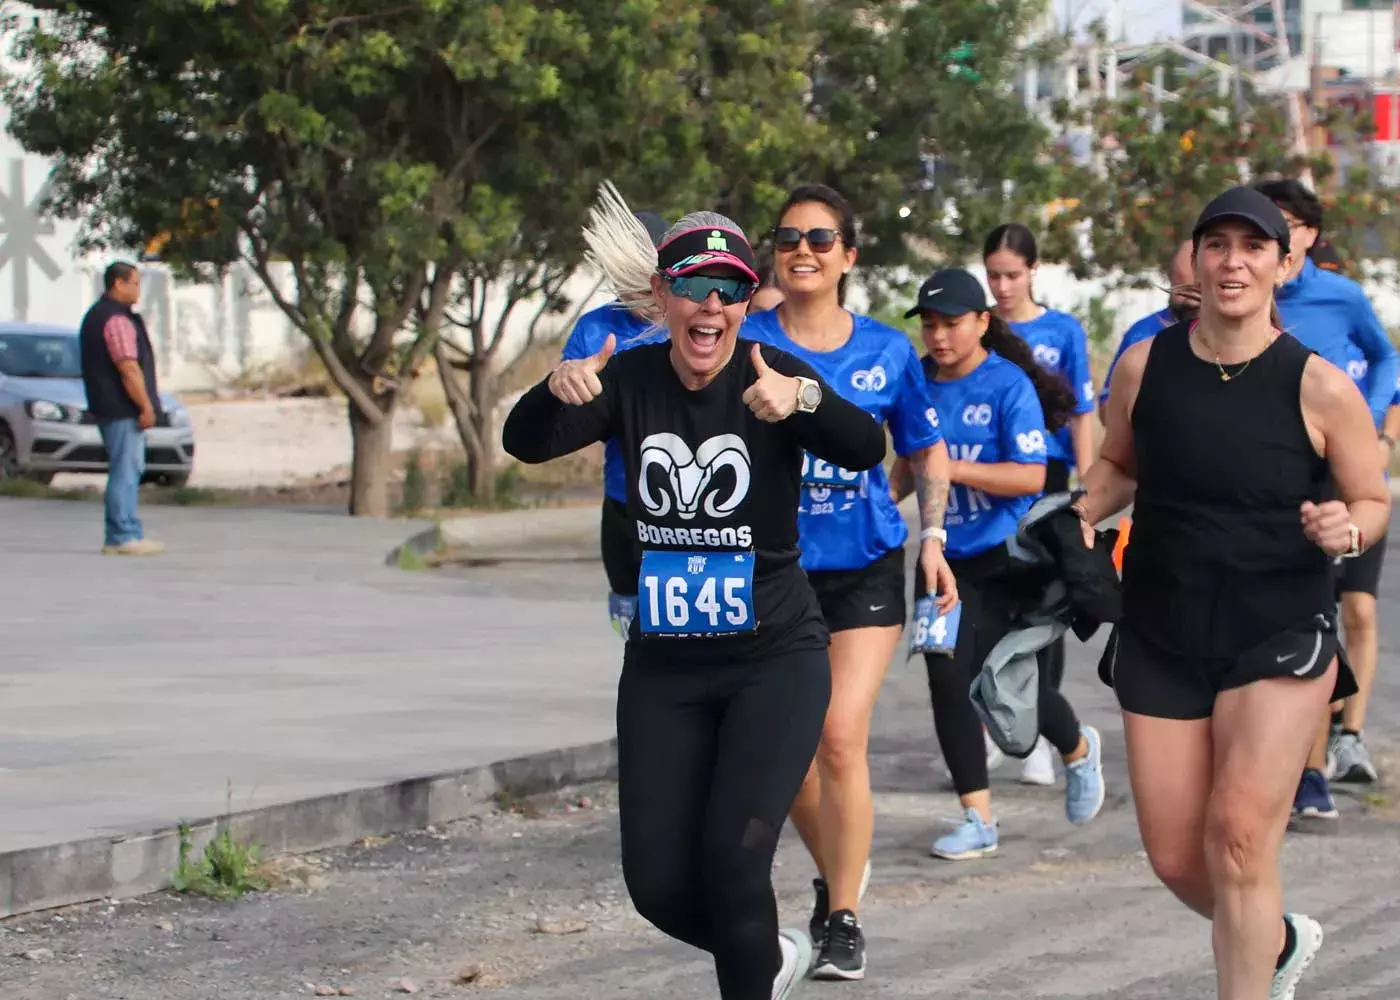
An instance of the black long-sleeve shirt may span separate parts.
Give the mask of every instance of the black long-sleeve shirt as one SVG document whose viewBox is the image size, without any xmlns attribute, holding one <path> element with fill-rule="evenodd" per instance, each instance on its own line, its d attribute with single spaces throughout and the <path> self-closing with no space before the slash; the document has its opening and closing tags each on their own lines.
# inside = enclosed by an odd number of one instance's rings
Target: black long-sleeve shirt
<svg viewBox="0 0 1400 1000">
<path fill-rule="evenodd" d="M 655 617 L 667 615 L 667 579 L 648 578 L 645 562 L 638 610 L 629 639 L 629 656 L 661 664 L 708 664 L 761 659 L 786 650 L 824 648 L 830 639 L 815 597 L 799 565 L 797 517 L 803 451 L 852 471 L 868 470 L 884 459 L 884 431 L 871 417 L 830 389 L 807 363 L 769 346 L 761 347 L 766 363 L 780 374 L 811 378 L 823 386 L 822 401 L 814 413 L 795 413 L 777 424 L 757 420 L 741 397 L 757 378 L 751 359 L 752 342 L 740 338 L 729 363 L 709 384 L 695 391 L 682 385 L 670 362 L 670 343 L 642 346 L 614 356 L 599 374 L 603 393 L 582 407 L 563 404 L 550 393 L 546 380 L 529 390 L 508 415 L 503 434 L 505 451 L 524 463 L 542 463 L 615 436 L 620 440 L 628 481 L 627 508 L 644 552 L 684 552 L 699 557 L 696 567 L 721 554 L 753 552 L 752 607 L 756 628 L 724 634 L 645 635 L 641 625 L 651 606 Z M 695 603 L 704 576 L 670 585 L 677 619 L 712 620 L 733 610 L 721 588 Z"/>
</svg>

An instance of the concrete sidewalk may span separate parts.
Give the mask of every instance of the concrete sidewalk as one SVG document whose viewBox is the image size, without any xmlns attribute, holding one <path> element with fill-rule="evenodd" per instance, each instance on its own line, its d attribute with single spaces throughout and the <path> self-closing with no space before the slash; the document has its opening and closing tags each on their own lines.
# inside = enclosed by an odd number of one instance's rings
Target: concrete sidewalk
<svg viewBox="0 0 1400 1000">
<path fill-rule="evenodd" d="M 551 569 L 552 587 L 514 585 L 507 569 L 464 575 L 410 573 L 384 566 L 385 555 L 424 522 L 382 522 L 265 510 L 153 508 L 144 512 L 149 533 L 170 545 L 167 555 L 144 561 L 99 556 L 101 509 L 84 503 L 0 500 L 0 602 L 7 622 L 0 665 L 0 913 L 84 896 L 85 866 L 116 866 L 112 891 L 141 889 L 172 855 L 169 835 L 134 846 L 131 837 L 198 819 L 317 799 L 318 815 L 289 817 L 329 843 L 362 836 L 356 826 L 388 821 L 420 822 L 426 810 L 489 793 L 494 782 L 544 766 L 543 782 L 600 776 L 611 764 L 597 749 L 580 759 L 586 773 L 570 774 L 570 761 L 540 753 L 609 741 L 621 647 L 604 614 L 605 583 L 597 565 L 573 562 Z M 18 851 L 93 839 L 129 846 L 99 857 L 86 848 L 15 862 Z M 53 896 L 32 885 L 39 864 L 72 876 Z M 368 802 L 342 793 L 387 786 L 384 801 Z M 260 839 L 272 847 L 300 848 L 259 826 Z M 438 785 L 395 784 L 427 775 L 446 775 Z M 508 773 L 489 766 L 523 758 L 527 761 Z"/>
</svg>

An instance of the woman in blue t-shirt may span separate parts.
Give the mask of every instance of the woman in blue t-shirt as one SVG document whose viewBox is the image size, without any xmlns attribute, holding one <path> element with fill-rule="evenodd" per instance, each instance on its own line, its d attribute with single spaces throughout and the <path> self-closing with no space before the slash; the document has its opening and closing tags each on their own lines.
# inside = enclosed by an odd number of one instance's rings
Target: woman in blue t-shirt
<svg viewBox="0 0 1400 1000">
<path fill-rule="evenodd" d="M 1032 299 L 1032 283 L 1038 263 L 1038 248 L 1031 230 L 1018 223 L 1005 223 L 993 229 L 984 242 L 983 260 L 998 316 L 1029 345 L 1035 360 L 1044 368 L 1062 376 L 1074 395 L 1073 411 L 1062 427 L 1046 437 L 1046 493 L 1056 493 L 1068 490 L 1071 470 L 1077 469 L 1081 476 L 1093 462 L 1095 392 L 1090 368 L 1086 333 L 1075 316 L 1039 305 Z M 1049 746 L 1042 739 L 1023 767 L 1021 781 L 1032 784 L 1053 785 L 1056 779 Z M 1065 664 L 1065 641 L 1062 637 L 1040 652 L 1041 683 L 1060 688 Z"/>
<path fill-rule="evenodd" d="M 817 979 L 858 980 L 865 976 L 865 943 L 856 912 L 868 873 L 874 816 L 867 757 L 869 730 L 876 697 L 906 621 L 904 550 L 909 533 L 881 466 L 857 474 L 808 456 L 804 462 L 798 526 L 802 565 L 816 593 L 830 634 L 832 693 L 819 748 L 790 816 L 818 867 L 811 932 L 819 957 L 812 974 Z M 838 192 L 821 184 L 793 189 L 775 220 L 773 271 L 783 301 L 774 309 L 750 314 L 741 335 L 786 351 L 813 366 L 833 390 L 889 428 L 895 452 L 904 457 L 920 502 L 919 563 L 935 580 L 944 608 L 956 604 L 956 589 L 942 552 L 948 457 L 915 349 L 906 334 L 844 308 L 844 290 L 857 256 L 856 220 L 851 206 Z"/>
<path fill-rule="evenodd" d="M 965 811 L 964 823 L 932 844 L 932 855 L 953 860 L 983 857 L 997 849 L 998 831 L 992 811 L 982 725 L 969 697 L 969 688 L 994 645 L 1011 629 L 1011 560 L 1005 542 L 1016 532 L 1018 521 L 1044 489 L 1048 409 L 1051 429 L 1061 425 L 1073 407 L 1073 398 L 1063 381 L 1036 363 L 1027 344 L 986 308 L 985 292 L 975 277 L 963 269 L 937 271 L 920 289 L 918 302 L 907 315 L 921 317 L 924 343 L 929 352 L 922 361 L 949 451 L 951 486 L 945 524 L 948 535 L 946 553 L 962 599 L 954 656 L 925 654 L 938 741 Z M 1081 727 L 1072 708 L 1055 687 L 1041 683 L 1039 706 L 1041 733 L 1061 755 L 1066 768 L 1066 812 L 1070 822 L 1083 823 L 1097 816 L 1104 799 L 1100 736 L 1092 727 Z M 916 594 L 924 586 L 916 573 Z"/>
</svg>

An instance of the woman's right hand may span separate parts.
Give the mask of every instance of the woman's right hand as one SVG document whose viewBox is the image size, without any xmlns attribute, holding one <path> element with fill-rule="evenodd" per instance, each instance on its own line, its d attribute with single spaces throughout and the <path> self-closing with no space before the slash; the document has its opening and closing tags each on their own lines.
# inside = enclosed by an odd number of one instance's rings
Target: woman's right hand
<svg viewBox="0 0 1400 1000">
<path fill-rule="evenodd" d="M 602 386 L 597 376 L 615 351 L 616 337 L 610 333 L 598 353 L 587 358 L 562 362 L 549 376 L 548 386 L 552 394 L 563 403 L 570 405 L 584 405 L 601 394 Z"/>
</svg>

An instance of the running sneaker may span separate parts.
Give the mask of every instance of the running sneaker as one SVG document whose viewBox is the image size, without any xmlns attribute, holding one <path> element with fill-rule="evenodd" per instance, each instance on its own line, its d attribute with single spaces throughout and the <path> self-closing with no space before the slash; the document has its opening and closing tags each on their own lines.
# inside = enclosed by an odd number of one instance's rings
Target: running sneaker
<svg viewBox="0 0 1400 1000">
<path fill-rule="evenodd" d="M 1106 791 L 1102 765 L 1102 747 L 1100 733 L 1093 726 L 1082 726 L 1081 731 L 1088 744 L 1088 753 L 1083 757 L 1065 765 L 1066 788 L 1066 815 L 1070 822 L 1076 824 L 1086 823 L 1096 817 L 1104 804 Z"/>
<path fill-rule="evenodd" d="M 862 980 L 865 974 L 865 943 L 862 930 L 855 914 L 849 910 L 840 910 L 831 914 L 818 960 L 812 975 L 817 980 Z"/>
<path fill-rule="evenodd" d="M 1370 757 L 1368 750 L 1359 734 L 1343 733 L 1337 737 L 1335 751 L 1329 751 L 1329 762 L 1332 772 L 1327 776 L 1336 782 L 1370 784 L 1378 781 L 1378 773 Z"/>
<path fill-rule="evenodd" d="M 1313 961 L 1323 941 L 1323 931 L 1319 923 L 1303 914 L 1285 914 L 1284 919 L 1292 927 L 1295 937 L 1294 946 L 1274 974 L 1269 1000 L 1295 1000 L 1295 989 L 1304 972 Z"/>
<path fill-rule="evenodd" d="M 1295 797 L 1293 812 L 1295 818 L 1307 820 L 1334 820 L 1339 818 L 1339 812 L 1331 795 L 1328 781 L 1321 771 L 1313 768 L 1306 768 L 1303 773 Z"/>
<path fill-rule="evenodd" d="M 829 887 L 824 878 L 819 877 L 812 880 L 815 896 L 814 910 L 809 922 L 810 935 L 814 950 L 819 952 L 824 948 L 826 932 L 830 914 L 829 907 Z M 868 887 L 872 872 L 871 862 L 868 858 L 864 868 L 861 882 L 858 891 L 858 902 L 862 900 Z"/>
<path fill-rule="evenodd" d="M 997 851 L 998 831 L 995 819 L 990 824 L 983 821 L 975 809 L 967 808 L 962 823 L 951 832 L 933 842 L 930 853 L 935 857 L 950 860 L 975 859 L 993 854 Z"/>
<path fill-rule="evenodd" d="M 1030 755 L 1025 759 L 1019 779 L 1021 783 L 1040 786 L 1053 786 L 1056 781 L 1052 749 L 1048 741 L 1040 737 Z"/>
<path fill-rule="evenodd" d="M 782 964 L 774 980 L 771 1000 L 787 1000 L 794 995 L 803 980 L 812 960 L 812 945 L 809 936 L 798 928 L 784 928 L 779 931 L 779 942 L 782 958 Z"/>
</svg>

